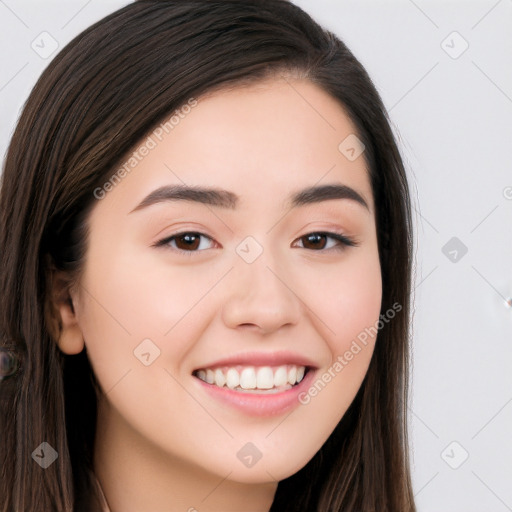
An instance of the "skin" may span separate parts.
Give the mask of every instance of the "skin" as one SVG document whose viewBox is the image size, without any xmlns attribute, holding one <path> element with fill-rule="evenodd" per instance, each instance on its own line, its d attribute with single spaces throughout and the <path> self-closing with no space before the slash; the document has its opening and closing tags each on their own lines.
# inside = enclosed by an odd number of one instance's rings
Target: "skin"
<svg viewBox="0 0 512 512">
<path fill-rule="evenodd" d="M 317 86 L 303 79 L 270 79 L 251 86 L 209 94 L 116 186 L 94 206 L 90 219 L 90 237 L 84 272 L 78 288 L 69 292 L 74 309 L 64 300 L 58 306 L 63 328 L 57 342 L 64 353 L 76 354 L 85 348 L 105 396 L 100 399 L 94 460 L 95 470 L 112 512 L 159 511 L 269 511 L 278 482 L 300 470 L 325 442 L 350 405 L 365 376 L 376 338 L 368 338 L 368 344 L 306 405 L 299 405 L 290 413 L 254 418 L 207 396 L 191 371 L 217 359 L 247 351 L 291 350 L 314 360 L 320 378 L 363 330 L 378 321 L 382 295 L 373 198 L 364 156 L 350 161 L 338 149 L 339 143 L 357 130 L 338 102 Z M 163 202 L 129 214 L 148 193 L 163 185 L 182 184 L 220 187 L 240 195 L 240 204 L 235 211 L 186 201 Z M 333 199 L 288 210 L 284 204 L 289 195 L 310 185 L 347 184 L 363 196 L 370 210 L 349 199 Z M 200 248 L 190 255 L 179 239 L 166 247 L 151 247 L 157 241 L 183 231 L 204 233 Z M 263 247 L 263 253 L 250 265 L 237 254 L 236 247 L 249 235 Z M 329 238 L 309 246 L 306 234 L 337 231 L 357 240 L 359 245 L 351 248 Z M 134 356 L 134 349 L 148 337 L 162 353 L 147 367 Z M 249 441 L 263 454 L 260 461 L 248 469 L 235 455 Z"/>
</svg>

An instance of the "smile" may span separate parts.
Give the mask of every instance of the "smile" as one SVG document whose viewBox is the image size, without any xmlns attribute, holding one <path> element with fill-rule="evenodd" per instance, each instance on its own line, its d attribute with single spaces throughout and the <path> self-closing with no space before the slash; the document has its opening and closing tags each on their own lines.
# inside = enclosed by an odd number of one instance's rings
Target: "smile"
<svg viewBox="0 0 512 512">
<path fill-rule="evenodd" d="M 297 384 L 301 382 L 307 371 L 307 367 L 291 364 L 287 365 L 273 366 L 243 366 L 239 365 L 235 366 L 218 368 L 209 368 L 196 370 L 193 375 L 204 382 L 222 388 L 226 388 L 240 392 L 253 393 L 276 393 L 290 389 Z"/>
</svg>

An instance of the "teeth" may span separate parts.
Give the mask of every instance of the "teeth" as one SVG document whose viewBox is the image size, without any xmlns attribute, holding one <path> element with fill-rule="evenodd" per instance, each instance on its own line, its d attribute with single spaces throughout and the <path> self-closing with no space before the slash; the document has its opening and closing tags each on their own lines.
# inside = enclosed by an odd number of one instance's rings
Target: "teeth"
<svg viewBox="0 0 512 512">
<path fill-rule="evenodd" d="M 257 376 L 256 381 L 257 379 L 256 387 L 259 389 L 270 389 L 274 387 L 274 375 L 271 367 L 263 367 L 258 369 Z"/>
<path fill-rule="evenodd" d="M 256 389 L 256 375 L 255 370 L 252 366 L 248 368 L 245 368 L 242 372 L 240 376 L 240 384 L 239 384 L 242 389 Z"/>
<path fill-rule="evenodd" d="M 247 390 L 264 390 L 289 389 L 297 383 L 301 382 L 304 376 L 306 368 L 304 366 L 288 365 L 284 365 L 277 367 L 272 367 L 268 366 L 258 367 L 250 366 L 244 367 L 240 366 L 211 369 L 202 369 L 195 372 L 197 377 L 207 383 L 240 391 Z"/>
<path fill-rule="evenodd" d="M 237 370 L 233 368 L 231 368 L 227 371 L 226 378 L 226 384 L 228 388 L 233 389 L 238 386 L 239 386 L 240 380 L 240 376 Z M 215 382 L 215 384 L 221 387 L 218 382 Z M 199 375 L 198 376 L 200 379 Z"/>
<path fill-rule="evenodd" d="M 279 386 L 284 386 L 287 382 L 287 374 L 288 376 L 287 367 L 285 366 L 281 366 L 276 369 L 276 370 L 274 374 L 274 384 L 276 387 Z"/>
<path fill-rule="evenodd" d="M 205 379 L 207 383 L 213 384 L 215 380 L 214 372 L 210 369 L 207 369 L 206 372 L 206 379 Z"/>
<path fill-rule="evenodd" d="M 223 387 L 226 382 L 226 378 L 224 374 L 220 369 L 216 369 L 215 371 L 214 378 L 214 383 L 218 386 Z"/>
<path fill-rule="evenodd" d="M 288 383 L 292 385 L 296 383 L 297 371 L 297 367 L 293 366 L 292 366 L 288 369 Z M 208 370 L 207 372 L 207 378 L 208 376 Z"/>
</svg>

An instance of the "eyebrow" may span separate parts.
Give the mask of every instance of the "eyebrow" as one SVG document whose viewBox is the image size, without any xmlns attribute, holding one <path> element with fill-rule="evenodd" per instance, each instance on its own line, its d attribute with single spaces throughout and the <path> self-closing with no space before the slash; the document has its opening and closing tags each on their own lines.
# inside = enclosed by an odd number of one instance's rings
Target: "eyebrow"
<svg viewBox="0 0 512 512">
<path fill-rule="evenodd" d="M 180 185 L 169 185 L 158 188 L 145 197 L 130 213 L 146 208 L 152 205 L 164 202 L 184 200 L 226 209 L 235 210 L 239 203 L 239 197 L 232 192 L 222 189 Z M 287 205 L 290 209 L 327 200 L 346 199 L 354 201 L 369 210 L 369 206 L 361 194 L 349 186 L 341 184 L 329 184 L 327 185 L 309 187 L 292 194 Z"/>
</svg>

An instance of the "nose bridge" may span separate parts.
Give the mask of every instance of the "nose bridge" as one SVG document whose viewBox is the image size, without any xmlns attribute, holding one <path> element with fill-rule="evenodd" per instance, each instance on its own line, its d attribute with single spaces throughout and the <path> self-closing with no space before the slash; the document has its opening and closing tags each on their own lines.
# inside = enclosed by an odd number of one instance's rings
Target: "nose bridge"
<svg viewBox="0 0 512 512">
<path fill-rule="evenodd" d="M 223 317 L 226 324 L 233 328 L 242 324 L 252 324 L 267 332 L 277 329 L 283 325 L 296 323 L 299 319 L 300 309 L 300 301 L 293 291 L 293 287 L 290 281 L 290 273 L 282 270 L 277 253 L 268 247 L 263 247 L 263 243 L 257 241 L 252 237 L 247 237 L 236 248 L 237 253 L 233 270 L 228 287 L 228 295 L 224 303 L 223 312 Z"/>
</svg>

